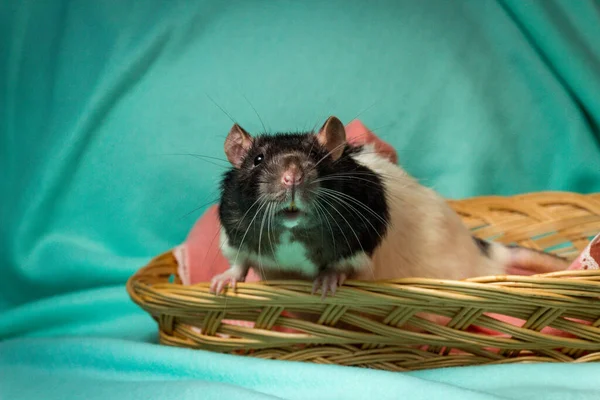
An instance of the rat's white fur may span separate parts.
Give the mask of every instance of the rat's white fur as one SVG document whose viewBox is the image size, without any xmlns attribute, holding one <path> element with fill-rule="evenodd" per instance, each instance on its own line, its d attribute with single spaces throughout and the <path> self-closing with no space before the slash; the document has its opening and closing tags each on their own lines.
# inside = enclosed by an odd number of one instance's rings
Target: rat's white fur
<svg viewBox="0 0 600 400">
<path fill-rule="evenodd" d="M 229 245 L 229 241 L 224 229 L 221 229 L 221 244 L 224 256 L 233 264 L 243 264 L 252 265 L 257 268 L 259 273 L 266 270 L 278 270 L 282 272 L 289 271 L 297 272 L 299 271 L 307 276 L 312 276 L 317 274 L 317 267 L 310 260 L 307 256 L 307 250 L 300 241 L 290 241 L 291 233 L 287 230 L 280 236 L 278 244 L 274 245 L 274 257 L 267 254 L 259 254 L 254 252 L 250 252 L 243 248 L 238 252 L 238 249 Z"/>
<path fill-rule="evenodd" d="M 355 279 L 375 280 L 414 277 L 449 279 L 456 280 L 478 276 L 495 275 L 504 273 L 504 265 L 501 259 L 484 257 L 474 242 L 471 233 L 463 224 L 460 218 L 436 192 L 421 185 L 401 168 L 378 154 L 372 146 L 367 145 L 358 154 L 353 156 L 355 160 L 377 173 L 382 181 L 386 192 L 390 218 L 390 222 L 386 236 L 373 255 L 373 271 L 363 270 Z"/>
<path fill-rule="evenodd" d="M 274 257 L 266 254 L 260 254 L 253 252 L 249 252 L 246 248 L 238 249 L 230 245 L 228 237 L 224 229 L 221 229 L 220 241 L 223 254 L 229 261 L 232 269 L 239 275 L 245 274 L 244 265 L 252 265 L 260 275 L 266 278 L 274 275 L 279 275 L 291 272 L 298 273 L 307 277 L 314 278 L 318 273 L 318 268 L 307 256 L 308 251 L 301 241 L 291 241 L 291 231 L 285 231 L 280 237 L 278 243 L 274 245 Z M 340 261 L 339 264 L 356 271 L 365 270 L 370 270 L 371 259 L 362 251 L 351 257 Z"/>
</svg>

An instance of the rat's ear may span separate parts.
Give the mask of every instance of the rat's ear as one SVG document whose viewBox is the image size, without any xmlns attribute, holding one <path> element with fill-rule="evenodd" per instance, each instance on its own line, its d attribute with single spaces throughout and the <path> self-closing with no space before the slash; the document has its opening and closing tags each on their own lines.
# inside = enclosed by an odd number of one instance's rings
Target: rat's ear
<svg viewBox="0 0 600 400">
<path fill-rule="evenodd" d="M 329 151 L 333 160 L 339 159 L 343 153 L 346 142 L 346 134 L 344 125 L 339 119 L 334 116 L 330 116 L 327 120 L 323 126 L 322 126 L 317 135 L 317 139 L 320 144 Z"/>
<path fill-rule="evenodd" d="M 253 141 L 250 135 L 240 126 L 236 122 L 231 129 L 225 141 L 224 147 L 227 158 L 234 167 L 240 168 L 242 162 L 248 151 L 252 145 Z"/>
</svg>

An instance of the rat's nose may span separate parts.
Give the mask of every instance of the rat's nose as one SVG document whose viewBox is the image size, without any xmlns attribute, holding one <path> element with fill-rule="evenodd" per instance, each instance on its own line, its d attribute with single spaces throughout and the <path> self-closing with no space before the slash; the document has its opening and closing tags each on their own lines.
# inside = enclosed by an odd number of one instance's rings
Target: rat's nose
<svg viewBox="0 0 600 400">
<path fill-rule="evenodd" d="M 297 185 L 301 183 L 303 179 L 303 175 L 301 171 L 297 169 L 293 169 L 285 171 L 282 177 L 282 182 L 284 185 L 289 187 Z"/>
</svg>

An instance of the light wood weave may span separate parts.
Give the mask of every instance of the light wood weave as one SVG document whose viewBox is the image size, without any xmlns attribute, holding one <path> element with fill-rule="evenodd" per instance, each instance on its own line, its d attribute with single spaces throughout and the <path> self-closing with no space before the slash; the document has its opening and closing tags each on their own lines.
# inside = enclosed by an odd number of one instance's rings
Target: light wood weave
<svg viewBox="0 0 600 400">
<path fill-rule="evenodd" d="M 209 293 L 208 283 L 185 287 L 178 282 L 176 261 L 170 251 L 156 258 L 129 279 L 127 289 L 131 298 L 158 322 L 161 344 L 249 355 L 262 358 L 357 366 L 396 371 L 455 366 L 525 362 L 587 362 L 600 360 L 600 271 L 575 271 L 525 277 L 517 276 L 480 277 L 462 281 L 446 281 L 414 278 L 380 282 L 348 281 L 334 296 L 323 300 L 317 295 L 310 295 L 311 283 L 296 281 L 239 284 L 236 293 L 218 296 Z M 544 192 L 510 197 L 482 197 L 449 202 L 477 236 L 551 252 L 573 259 L 585 248 L 591 237 L 600 231 L 600 194 L 586 195 L 558 192 Z M 414 315 L 421 311 L 452 318 L 445 327 Z M 317 323 L 282 315 L 283 311 L 312 313 L 319 317 Z M 487 313 L 498 314 L 523 319 L 525 323 L 521 328 L 494 318 Z M 467 331 L 472 324 L 508 335 L 500 337 Z M 548 326 L 573 334 L 573 338 L 555 336 L 539 331 Z M 224 319 L 256 322 L 254 328 L 222 324 Z M 292 328 L 300 333 L 277 332 L 274 327 Z M 420 333 L 406 329 L 407 323 L 426 332 Z M 345 328 L 333 327 L 341 321 Z"/>
</svg>

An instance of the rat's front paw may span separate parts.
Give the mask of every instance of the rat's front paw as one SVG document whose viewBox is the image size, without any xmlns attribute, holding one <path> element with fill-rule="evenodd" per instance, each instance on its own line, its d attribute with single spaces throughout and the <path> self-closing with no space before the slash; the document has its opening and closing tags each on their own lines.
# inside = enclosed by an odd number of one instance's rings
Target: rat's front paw
<svg viewBox="0 0 600 400">
<path fill-rule="evenodd" d="M 234 267 L 221 274 L 217 275 L 212 278 L 211 282 L 210 291 L 215 294 L 220 294 L 223 289 L 229 284 L 234 291 L 237 283 L 238 282 L 242 282 L 245 280 L 245 276 L 240 269 Z"/>
<path fill-rule="evenodd" d="M 341 272 L 337 271 L 326 270 L 321 272 L 314 281 L 312 293 L 316 294 L 320 287 L 321 291 L 321 298 L 324 299 L 330 290 L 332 295 L 336 295 L 335 294 L 337 287 L 343 285 L 343 284 L 347 277 L 346 273 Z"/>
</svg>

